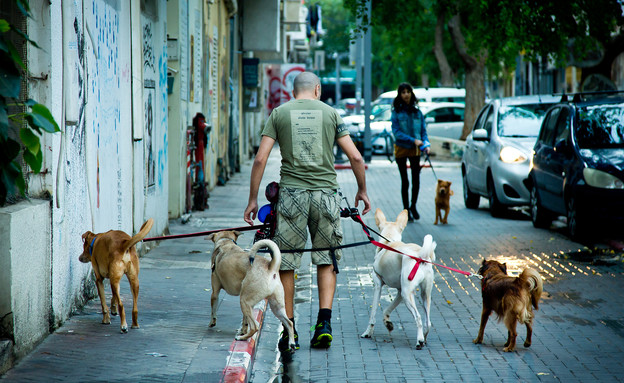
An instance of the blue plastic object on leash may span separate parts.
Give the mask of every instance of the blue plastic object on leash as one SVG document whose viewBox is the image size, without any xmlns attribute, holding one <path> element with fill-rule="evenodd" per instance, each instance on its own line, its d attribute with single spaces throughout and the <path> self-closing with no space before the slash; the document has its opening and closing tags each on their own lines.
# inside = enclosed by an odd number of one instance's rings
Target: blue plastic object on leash
<svg viewBox="0 0 624 383">
<path fill-rule="evenodd" d="M 265 221 L 267 217 L 271 212 L 271 204 L 266 204 L 259 209 L 258 214 L 258 220 L 261 222 L 265 223 Z"/>
</svg>

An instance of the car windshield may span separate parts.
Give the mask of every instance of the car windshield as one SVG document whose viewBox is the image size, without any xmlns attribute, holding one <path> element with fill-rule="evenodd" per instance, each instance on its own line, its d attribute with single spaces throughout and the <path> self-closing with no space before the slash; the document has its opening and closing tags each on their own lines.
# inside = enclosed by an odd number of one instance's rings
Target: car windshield
<svg viewBox="0 0 624 383">
<path fill-rule="evenodd" d="M 624 104 L 609 104 L 605 105 L 600 105 L 584 107 L 580 109 L 576 131 L 576 136 L 579 148 L 605 148 L 624 147 Z"/>
<path fill-rule="evenodd" d="M 498 123 L 498 132 L 499 136 L 512 137 L 537 137 L 539 132 L 540 127 L 546 111 L 552 104 L 529 104 L 527 105 L 513 105 L 501 106 L 499 110 Z"/>
</svg>

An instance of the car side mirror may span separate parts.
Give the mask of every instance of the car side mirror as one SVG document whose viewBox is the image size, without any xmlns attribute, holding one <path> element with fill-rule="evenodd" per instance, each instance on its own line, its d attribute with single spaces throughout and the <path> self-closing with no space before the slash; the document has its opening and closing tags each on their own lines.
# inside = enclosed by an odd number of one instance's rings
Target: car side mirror
<svg viewBox="0 0 624 383">
<path fill-rule="evenodd" d="M 477 129 L 473 131 L 472 136 L 473 140 L 478 141 L 487 141 L 489 140 L 489 136 L 487 131 L 484 129 Z"/>
</svg>

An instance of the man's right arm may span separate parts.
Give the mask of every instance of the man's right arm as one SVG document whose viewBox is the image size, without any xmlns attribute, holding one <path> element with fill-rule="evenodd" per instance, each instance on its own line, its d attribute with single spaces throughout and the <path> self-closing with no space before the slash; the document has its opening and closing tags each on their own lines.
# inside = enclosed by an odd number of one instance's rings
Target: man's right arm
<svg viewBox="0 0 624 383">
<path fill-rule="evenodd" d="M 252 167 L 250 182 L 250 187 L 248 205 L 244 213 L 244 219 L 248 224 L 253 225 L 253 221 L 256 217 L 258 210 L 258 206 L 257 199 L 259 187 L 264 173 L 267 162 L 276 139 L 267 136 L 263 136 Z"/>
<path fill-rule="evenodd" d="M 345 135 L 337 139 L 338 144 L 348 158 L 350 162 L 352 170 L 355 176 L 358 187 L 358 191 L 355 198 L 355 205 L 357 208 L 359 200 L 364 203 L 364 208 L 362 212 L 363 215 L 370 211 L 371 207 L 366 188 L 365 169 L 365 165 L 363 157 L 354 144 L 350 136 L 349 135 Z"/>
</svg>

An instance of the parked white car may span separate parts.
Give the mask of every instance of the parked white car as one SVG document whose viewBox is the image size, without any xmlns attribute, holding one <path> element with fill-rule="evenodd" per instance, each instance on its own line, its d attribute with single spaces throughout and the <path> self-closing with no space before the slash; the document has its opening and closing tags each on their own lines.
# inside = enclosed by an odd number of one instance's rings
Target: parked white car
<svg viewBox="0 0 624 383">
<path fill-rule="evenodd" d="M 418 98 L 419 102 L 452 102 L 465 103 L 465 88 L 439 87 L 435 88 L 414 88 L 413 90 L 416 97 Z M 381 94 L 373 103 L 377 105 L 386 104 L 391 104 L 397 95 L 397 90 L 386 92 Z"/>
<path fill-rule="evenodd" d="M 533 95 L 496 99 L 492 100 L 483 107 L 466 142 L 461 164 L 463 184 L 463 195 L 466 208 L 478 209 L 480 197 L 488 198 L 492 216 L 501 216 L 507 207 L 528 205 L 530 198 L 529 191 L 523 181 L 528 177 L 533 147 L 537 139 L 540 127 L 547 109 L 561 98 L 549 95 Z"/>
</svg>

